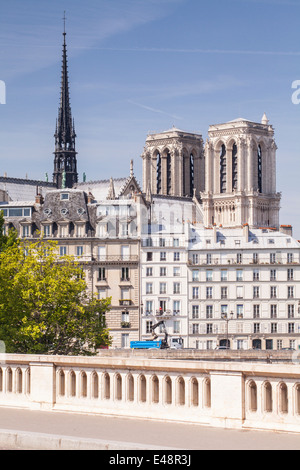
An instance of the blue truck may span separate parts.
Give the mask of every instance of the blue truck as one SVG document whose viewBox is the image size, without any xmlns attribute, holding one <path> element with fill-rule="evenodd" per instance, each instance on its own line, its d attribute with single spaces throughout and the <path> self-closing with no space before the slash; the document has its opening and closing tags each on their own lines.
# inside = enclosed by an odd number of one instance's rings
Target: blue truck
<svg viewBox="0 0 300 470">
<path fill-rule="evenodd" d="M 130 348 L 133 349 L 162 349 L 162 340 L 157 341 L 153 341 L 149 340 L 150 341 L 131 341 L 130 344 Z"/>
<path fill-rule="evenodd" d="M 166 349 L 170 348 L 168 340 L 168 334 L 166 330 L 165 323 L 162 319 L 160 321 L 152 326 L 151 327 L 152 334 L 153 336 L 152 340 L 138 341 L 130 341 L 130 349 Z M 171 349 L 180 349 L 183 347 L 183 343 L 182 338 L 177 339 L 173 338 L 172 339 Z M 153 330 L 162 324 L 164 331 L 164 339 L 157 340 L 157 336 Z"/>
</svg>

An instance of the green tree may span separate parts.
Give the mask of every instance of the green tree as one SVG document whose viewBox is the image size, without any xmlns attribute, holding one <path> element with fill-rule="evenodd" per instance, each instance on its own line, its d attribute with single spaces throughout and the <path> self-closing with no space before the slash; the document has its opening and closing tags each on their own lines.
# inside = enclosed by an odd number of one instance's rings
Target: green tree
<svg viewBox="0 0 300 470">
<path fill-rule="evenodd" d="M 0 339 L 5 342 L 7 352 L 18 353 L 58 354 L 71 355 L 91 355 L 96 354 L 98 348 L 106 346 L 112 342 L 105 324 L 105 312 L 109 309 L 110 299 L 98 300 L 87 292 L 83 271 L 80 265 L 70 256 L 59 257 L 57 253 L 57 244 L 40 239 L 36 242 L 22 242 L 9 245 L 0 254 Z"/>
</svg>

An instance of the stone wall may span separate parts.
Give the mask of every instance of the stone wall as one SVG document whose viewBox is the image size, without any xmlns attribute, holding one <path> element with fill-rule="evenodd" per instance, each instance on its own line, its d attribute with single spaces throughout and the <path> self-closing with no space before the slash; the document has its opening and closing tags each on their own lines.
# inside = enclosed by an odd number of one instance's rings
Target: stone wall
<svg viewBox="0 0 300 470">
<path fill-rule="evenodd" d="M 0 354 L 0 406 L 59 411 L 79 412 L 162 420 L 187 422 L 218 427 L 242 429 L 266 429 L 279 431 L 300 432 L 300 373 L 297 354 L 288 352 L 268 357 L 266 353 L 252 361 L 248 351 L 248 360 L 243 361 L 242 355 L 247 352 L 241 352 L 239 357 L 231 351 L 214 351 L 214 357 L 205 357 L 198 351 L 120 351 L 106 350 L 96 357 L 82 357 L 19 355 Z"/>
</svg>

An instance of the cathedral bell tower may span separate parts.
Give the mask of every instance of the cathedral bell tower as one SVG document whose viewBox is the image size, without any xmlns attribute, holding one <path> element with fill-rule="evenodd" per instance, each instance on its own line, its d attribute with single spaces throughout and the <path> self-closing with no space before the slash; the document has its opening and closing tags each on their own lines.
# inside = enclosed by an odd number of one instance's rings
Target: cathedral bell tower
<svg viewBox="0 0 300 470">
<path fill-rule="evenodd" d="M 75 139 L 76 137 L 74 123 L 72 119 L 70 103 L 68 75 L 66 41 L 66 33 L 64 28 L 63 38 L 64 37 L 63 47 L 62 66 L 60 104 L 56 126 L 56 130 L 54 135 L 55 139 L 54 164 L 53 181 L 59 189 L 64 188 L 72 188 L 75 183 L 78 182 L 77 161 L 75 147 Z"/>
<path fill-rule="evenodd" d="M 247 224 L 251 227 L 271 227 L 279 229 L 279 214 L 281 194 L 276 191 L 276 151 L 277 147 L 274 138 L 274 129 L 269 123 L 265 113 L 260 124 L 241 118 L 222 124 L 210 126 L 208 134 L 209 138 L 205 146 L 206 169 L 205 174 L 205 190 L 201 193 L 204 215 L 204 222 L 207 226 L 214 225 L 221 225 L 225 227 L 232 227 Z"/>
</svg>

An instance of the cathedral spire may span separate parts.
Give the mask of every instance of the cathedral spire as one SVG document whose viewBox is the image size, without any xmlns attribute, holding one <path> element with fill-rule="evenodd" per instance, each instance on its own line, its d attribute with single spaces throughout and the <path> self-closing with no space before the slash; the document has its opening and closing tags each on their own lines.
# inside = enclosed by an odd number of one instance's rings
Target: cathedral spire
<svg viewBox="0 0 300 470">
<path fill-rule="evenodd" d="M 58 112 L 58 117 L 54 136 L 55 138 L 55 152 L 53 180 L 57 185 L 58 189 L 62 187 L 63 173 L 65 177 L 65 185 L 70 188 L 78 181 L 76 152 L 75 149 L 75 140 L 76 136 L 74 124 L 71 111 L 69 89 L 68 68 L 66 40 L 65 21 L 65 15 L 64 18 L 63 46 L 62 59 L 61 87 L 60 96 L 60 104 Z"/>
</svg>

